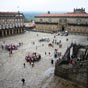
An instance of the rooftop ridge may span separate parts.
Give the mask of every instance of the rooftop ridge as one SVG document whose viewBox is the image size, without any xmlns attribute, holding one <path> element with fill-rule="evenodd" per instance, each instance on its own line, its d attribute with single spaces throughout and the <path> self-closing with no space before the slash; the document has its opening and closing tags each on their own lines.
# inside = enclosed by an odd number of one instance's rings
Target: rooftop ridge
<svg viewBox="0 0 88 88">
<path fill-rule="evenodd" d="M 53 14 L 41 14 L 35 17 L 58 17 L 62 16 L 65 17 L 63 16 L 70 17 L 76 17 L 76 16 L 80 17 L 85 16 L 83 17 L 88 17 L 88 13 L 71 13 L 73 12 L 69 13 L 57 14 L 51 13 Z"/>
</svg>

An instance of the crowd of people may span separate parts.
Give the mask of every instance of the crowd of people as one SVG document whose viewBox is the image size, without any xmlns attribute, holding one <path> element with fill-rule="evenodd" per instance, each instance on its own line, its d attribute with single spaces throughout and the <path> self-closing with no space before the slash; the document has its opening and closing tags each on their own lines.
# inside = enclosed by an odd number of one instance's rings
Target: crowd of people
<svg viewBox="0 0 88 88">
<path fill-rule="evenodd" d="M 25 58 L 26 61 L 32 63 L 30 62 L 35 62 L 40 60 L 41 59 L 41 55 L 36 52 L 34 52 L 32 53 L 27 55 Z"/>
<path fill-rule="evenodd" d="M 7 44 L 4 40 L 3 43 L 1 45 L 2 50 L 7 50 L 9 52 L 9 56 L 11 56 L 13 54 L 13 50 L 17 50 L 18 48 L 19 47 L 23 45 L 23 42 L 19 42 L 18 44 L 11 44 L 13 43 L 9 44 Z"/>
</svg>

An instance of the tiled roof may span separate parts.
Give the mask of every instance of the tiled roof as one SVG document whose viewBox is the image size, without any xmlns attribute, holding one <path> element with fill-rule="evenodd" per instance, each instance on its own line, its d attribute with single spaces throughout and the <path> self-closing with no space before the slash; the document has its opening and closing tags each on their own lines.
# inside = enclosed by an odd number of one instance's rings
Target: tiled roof
<svg viewBox="0 0 88 88">
<path fill-rule="evenodd" d="M 23 24 L 27 27 L 35 27 L 35 23 L 31 23 L 33 22 L 29 23 L 25 23 Z"/>
<path fill-rule="evenodd" d="M 88 13 L 67 13 L 63 14 L 42 14 L 35 17 L 88 17 Z"/>
<path fill-rule="evenodd" d="M 0 14 L 17 14 L 17 12 L 0 12 Z"/>
</svg>

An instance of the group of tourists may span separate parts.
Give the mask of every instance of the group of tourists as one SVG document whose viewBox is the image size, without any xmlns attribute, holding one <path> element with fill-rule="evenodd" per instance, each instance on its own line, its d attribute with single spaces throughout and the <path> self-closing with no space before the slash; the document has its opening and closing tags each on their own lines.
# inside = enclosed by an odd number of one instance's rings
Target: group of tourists
<svg viewBox="0 0 88 88">
<path fill-rule="evenodd" d="M 31 64 L 33 68 L 34 65 L 34 62 L 39 61 L 41 59 L 41 55 L 35 52 L 32 52 L 34 53 L 28 54 L 25 58 L 25 60 Z"/>
<path fill-rule="evenodd" d="M 6 50 L 9 51 L 9 55 L 10 57 L 13 53 L 13 50 L 17 50 L 18 48 L 19 47 L 23 45 L 23 42 L 19 42 L 17 45 L 13 44 L 6 44 L 5 40 L 2 45 L 1 43 L 1 46 L 2 50 Z"/>
</svg>

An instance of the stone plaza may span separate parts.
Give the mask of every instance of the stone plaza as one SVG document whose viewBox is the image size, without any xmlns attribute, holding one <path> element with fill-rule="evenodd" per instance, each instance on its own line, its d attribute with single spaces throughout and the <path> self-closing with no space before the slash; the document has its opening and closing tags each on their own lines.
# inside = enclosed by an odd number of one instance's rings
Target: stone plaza
<svg viewBox="0 0 88 88">
<path fill-rule="evenodd" d="M 9 52 L 7 50 L 3 49 L 0 47 L 0 88 L 60 88 L 78 88 L 70 85 L 71 82 L 64 80 L 60 78 L 58 79 L 61 80 L 63 80 L 62 86 L 64 83 L 64 82 L 69 83 L 69 87 L 65 87 L 61 86 L 61 83 L 59 86 L 57 79 L 56 82 L 52 80 L 56 78 L 54 75 L 55 63 L 56 60 L 58 60 L 54 58 L 54 50 L 57 49 L 58 49 L 59 52 L 61 52 L 62 56 L 64 55 L 65 51 L 67 48 L 71 43 L 75 43 L 79 44 L 88 45 L 88 43 L 87 36 L 77 35 L 73 35 L 69 34 L 68 36 L 59 36 L 61 35 L 56 36 L 57 35 L 55 34 L 45 33 L 37 32 L 27 31 L 23 34 L 11 36 L 5 38 L 1 38 L 0 41 L 0 46 L 3 44 L 19 44 L 17 43 L 21 42 L 24 44 L 17 49 L 18 50 L 13 50 L 13 54 L 10 56 L 9 57 Z M 28 54 L 32 52 L 39 52 L 37 53 L 41 54 L 41 58 L 39 62 L 35 62 L 33 67 L 28 63 L 26 62 L 25 57 Z M 55 39 L 58 41 L 60 41 L 61 39 L 62 48 L 59 48 L 59 46 L 55 44 L 54 43 L 54 47 L 49 47 L 48 44 L 52 42 L 54 38 L 54 35 L 55 37 L 56 35 Z M 43 41 L 45 42 L 39 42 L 39 38 L 40 39 L 44 37 L 49 38 L 50 40 L 49 42 Z M 25 80 L 25 85 L 22 85 L 22 81 L 21 80 L 23 77 Z M 51 59 L 54 59 L 54 64 L 51 64 Z M 24 62 L 25 64 L 25 69 L 24 66 Z M 68 41 L 65 40 L 68 39 Z M 52 83 L 49 82 L 52 81 Z M 32 43 L 34 42 L 35 44 Z M 46 56 L 45 54 L 46 51 Z M 50 51 L 50 56 L 49 54 Z M 58 81 L 60 82 L 62 81 Z M 79 88 L 81 88 L 80 86 Z"/>
</svg>

